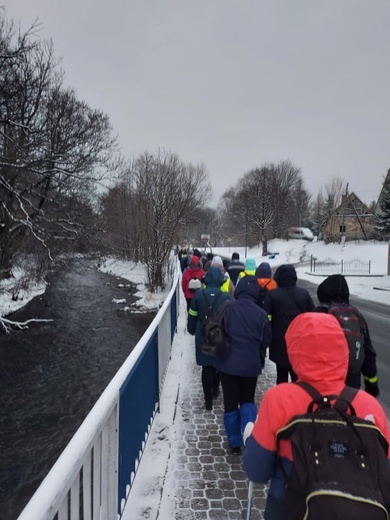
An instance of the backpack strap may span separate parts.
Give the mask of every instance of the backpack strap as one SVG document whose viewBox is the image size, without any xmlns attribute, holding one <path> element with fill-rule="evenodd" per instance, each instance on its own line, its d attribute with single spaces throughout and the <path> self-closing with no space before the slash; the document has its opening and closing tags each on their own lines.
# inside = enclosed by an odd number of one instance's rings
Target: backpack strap
<svg viewBox="0 0 390 520">
<path fill-rule="evenodd" d="M 323 397 L 321 393 L 311 385 L 309 383 L 301 381 L 297 381 L 293 383 L 303 388 L 311 397 L 312 397 L 314 401 L 319 402 L 321 402 Z"/>
<path fill-rule="evenodd" d="M 358 392 L 358 389 L 353 387 L 345 386 L 341 393 L 339 397 L 340 399 L 336 401 L 335 406 L 337 409 L 345 413 L 349 407 L 351 414 L 356 415 L 355 411 L 351 404 Z"/>
<path fill-rule="evenodd" d="M 313 399 L 314 403 L 319 405 L 329 403 L 328 406 L 330 406 L 330 398 L 336 399 L 334 406 L 339 412 L 346 413 L 349 408 L 352 415 L 356 415 L 355 409 L 351 404 L 357 393 L 358 389 L 346 386 L 345 386 L 339 396 L 333 395 L 323 396 L 320 392 L 307 382 L 299 381 L 293 383 L 304 389 Z M 312 412 L 312 405 L 309 405 L 309 406 Z"/>
</svg>

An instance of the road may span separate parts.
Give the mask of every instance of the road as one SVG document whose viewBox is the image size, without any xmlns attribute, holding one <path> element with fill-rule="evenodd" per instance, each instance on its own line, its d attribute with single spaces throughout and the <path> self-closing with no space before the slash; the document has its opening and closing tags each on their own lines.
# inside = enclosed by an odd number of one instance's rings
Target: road
<svg viewBox="0 0 390 520">
<path fill-rule="evenodd" d="M 372 342 L 377 353 L 378 378 L 380 390 L 380 401 L 386 411 L 387 417 L 390 418 L 390 380 L 389 376 L 390 372 L 390 334 L 389 330 L 390 310 L 390 306 L 380 303 L 366 300 L 356 297 L 352 297 L 349 302 L 356 306 L 363 314 L 368 324 Z M 298 285 L 307 289 L 311 295 L 316 305 L 317 301 L 316 293 L 317 285 L 305 280 L 299 280 Z"/>
</svg>

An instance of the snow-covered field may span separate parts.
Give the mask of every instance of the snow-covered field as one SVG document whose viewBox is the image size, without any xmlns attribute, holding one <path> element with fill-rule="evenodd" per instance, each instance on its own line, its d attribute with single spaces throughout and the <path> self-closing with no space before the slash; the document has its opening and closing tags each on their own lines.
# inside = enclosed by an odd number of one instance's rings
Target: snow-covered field
<svg viewBox="0 0 390 520">
<path fill-rule="evenodd" d="M 351 294 L 371 300 L 390 304 L 390 277 L 387 273 L 389 253 L 389 246 L 387 242 L 362 241 L 356 242 L 347 242 L 343 245 L 339 244 L 326 244 L 322 241 L 309 242 L 302 240 L 271 240 L 268 248 L 269 252 L 277 253 L 274 258 L 263 257 L 261 248 L 248 249 L 247 256 L 255 259 L 258 266 L 262 261 L 267 261 L 273 269 L 282 264 L 287 263 L 298 264 L 303 261 L 305 265 L 296 268 L 299 277 L 319 285 L 328 275 L 320 276 L 309 272 L 311 255 L 319 262 L 330 260 L 341 263 L 341 259 L 346 262 L 357 259 L 363 262 L 371 261 L 370 275 L 350 276 L 346 275 Z M 234 250 L 240 254 L 240 259 L 245 259 L 245 248 L 227 247 L 229 248 L 214 248 L 213 253 L 230 257 Z"/>
</svg>

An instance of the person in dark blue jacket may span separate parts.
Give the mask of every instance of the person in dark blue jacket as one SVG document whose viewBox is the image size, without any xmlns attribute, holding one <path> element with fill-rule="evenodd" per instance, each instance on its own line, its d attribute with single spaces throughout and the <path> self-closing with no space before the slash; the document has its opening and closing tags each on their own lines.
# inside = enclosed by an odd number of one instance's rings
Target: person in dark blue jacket
<svg viewBox="0 0 390 520">
<path fill-rule="evenodd" d="M 256 420 L 257 408 L 254 402 L 257 379 L 262 371 L 266 354 L 266 349 L 269 345 L 271 340 L 271 327 L 266 312 L 256 304 L 260 288 L 255 276 L 248 275 L 241 279 L 234 292 L 234 299 L 226 309 L 224 319 L 225 330 L 231 349 L 230 353 L 227 357 L 216 358 L 215 367 L 220 373 L 224 402 L 224 423 L 229 445 L 233 454 L 240 454 L 243 443 L 242 434 L 247 423 Z"/>
<path fill-rule="evenodd" d="M 243 263 L 239 260 L 239 254 L 235 252 L 232 255 L 231 260 L 228 264 L 226 269 L 234 285 L 236 285 L 238 276 L 240 272 L 244 271 L 245 268 Z"/>
<path fill-rule="evenodd" d="M 209 304 L 215 303 L 215 311 L 217 311 L 226 300 L 231 300 L 230 293 L 221 291 L 221 286 L 225 279 L 224 275 L 219 267 L 211 267 L 207 270 L 204 279 L 205 288 L 197 290 L 191 301 L 190 307 L 188 313 L 187 331 L 195 337 L 196 361 L 197 365 L 202 366 L 202 384 L 205 402 L 205 407 L 208 411 L 212 410 L 213 398 L 219 396 L 219 389 L 220 379 L 219 374 L 214 365 L 216 358 L 205 353 L 201 349 L 203 342 L 203 334 L 202 321 L 204 318 Z"/>
<path fill-rule="evenodd" d="M 297 315 L 306 312 L 310 312 L 315 308 L 314 303 L 307 289 L 297 286 L 297 274 L 294 265 L 290 264 L 281 264 L 274 273 L 274 279 L 277 284 L 277 288 L 267 293 L 264 301 L 263 308 L 267 312 L 272 328 L 272 339 L 269 351 L 269 357 L 276 365 L 276 385 L 288 381 L 290 375 L 291 381 L 296 381 L 296 375 L 292 370 L 288 357 L 285 340 L 285 334 L 289 325 Z"/>
</svg>

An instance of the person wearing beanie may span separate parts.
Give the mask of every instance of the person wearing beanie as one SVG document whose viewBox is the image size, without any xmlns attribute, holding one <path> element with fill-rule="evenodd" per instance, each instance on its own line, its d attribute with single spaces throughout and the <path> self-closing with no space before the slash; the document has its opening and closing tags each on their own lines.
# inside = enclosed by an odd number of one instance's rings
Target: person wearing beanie
<svg viewBox="0 0 390 520">
<path fill-rule="evenodd" d="M 192 300 L 188 314 L 187 329 L 190 334 L 195 336 L 195 342 L 196 364 L 202 367 L 202 385 L 206 410 L 211 411 L 213 406 L 213 399 L 219 396 L 219 390 L 220 376 L 214 365 L 215 358 L 203 352 L 201 348 L 204 340 L 203 329 L 202 323 L 207 311 L 206 299 L 211 306 L 215 301 L 215 312 L 224 304 L 224 302 L 231 299 L 230 295 L 221 291 L 221 285 L 224 281 L 224 277 L 219 267 L 210 267 L 206 273 L 204 278 L 205 288 L 197 291 Z"/>
<path fill-rule="evenodd" d="M 224 267 L 222 258 L 216 254 L 211 261 L 211 266 L 214 267 L 218 267 L 221 271 L 224 276 L 224 281 L 222 285 L 221 286 L 221 290 L 224 292 L 228 292 L 231 296 L 233 299 L 234 291 L 234 285 Z"/>
<path fill-rule="evenodd" d="M 182 288 L 185 298 L 187 302 L 187 310 L 189 310 L 192 298 L 193 298 L 197 289 L 201 288 L 203 279 L 205 272 L 202 268 L 200 264 L 200 259 L 197 255 L 192 255 L 190 263 L 188 267 L 184 271 L 182 277 Z M 196 279 L 198 282 L 196 285 L 194 282 Z"/>
<path fill-rule="evenodd" d="M 259 288 L 256 277 L 248 275 L 238 284 L 234 292 L 234 299 L 226 309 L 224 317 L 224 325 L 227 338 L 231 350 L 228 356 L 221 358 L 216 358 L 215 365 L 220 374 L 223 393 L 224 405 L 223 419 L 229 446 L 233 454 L 239 454 L 243 443 L 242 434 L 247 423 L 255 420 L 257 408 L 254 402 L 257 380 L 262 371 L 264 365 L 266 350 L 271 340 L 271 328 L 266 314 L 256 303 L 258 296 Z"/>
<path fill-rule="evenodd" d="M 360 388 L 361 384 L 361 375 L 363 375 L 366 391 L 375 397 L 379 396 L 378 378 L 377 374 L 376 353 L 371 341 L 369 330 L 366 320 L 358 309 L 349 303 L 349 288 L 346 280 L 344 276 L 340 274 L 335 274 L 327 277 L 317 288 L 317 297 L 320 303 L 315 310 L 319 312 L 328 313 L 330 309 L 337 309 L 342 312 L 344 308 L 352 309 L 358 319 L 363 336 L 363 363 L 360 371 L 354 372 L 351 366 L 348 372 L 346 380 L 346 385 L 356 388 Z"/>
<path fill-rule="evenodd" d="M 257 278 L 266 278 L 271 279 L 272 275 L 271 267 L 269 263 L 267 262 L 262 262 L 257 268 L 255 274 Z"/>
<path fill-rule="evenodd" d="M 235 252 L 232 255 L 231 260 L 227 266 L 227 271 L 233 284 L 236 285 L 237 283 L 237 279 L 239 275 L 243 270 L 244 272 L 244 265 L 239 259 L 239 254 Z"/>
<path fill-rule="evenodd" d="M 199 257 L 200 259 L 202 256 L 202 254 L 200 250 L 196 248 L 194 248 L 193 253 L 195 255 Z"/>
<path fill-rule="evenodd" d="M 258 300 L 257 304 L 263 307 L 266 295 L 269 290 L 276 289 L 277 283 L 272 278 L 272 273 L 270 264 L 267 262 L 262 262 L 256 270 L 255 276 L 256 276 L 260 289 Z"/>
<path fill-rule="evenodd" d="M 251 276 L 255 276 L 256 268 L 256 261 L 252 258 L 247 258 L 245 261 L 244 265 L 244 269 L 243 271 L 239 273 L 236 286 L 242 278 L 249 275 Z"/>
<path fill-rule="evenodd" d="M 263 307 L 267 313 L 272 327 L 272 338 L 269 351 L 269 357 L 276 365 L 276 370 L 277 374 L 276 385 L 289 380 L 289 374 L 292 381 L 296 381 L 296 376 L 292 370 L 287 353 L 285 339 L 285 334 L 288 326 L 295 317 L 302 313 L 311 311 L 315 308 L 312 298 L 307 290 L 296 285 L 297 279 L 296 270 L 292 264 L 283 264 L 278 267 L 274 275 L 274 279 L 278 287 L 266 294 Z"/>
<path fill-rule="evenodd" d="M 306 413 L 312 398 L 303 388 L 296 384 L 284 383 L 268 389 L 263 396 L 254 425 L 248 423 L 244 436 L 246 441 L 243 457 L 243 466 L 248 478 L 253 482 L 266 483 L 271 480 L 266 502 L 264 519 L 269 520 L 280 520 L 290 518 L 285 509 L 286 485 L 280 462 L 290 475 L 294 457 L 290 440 L 282 441 L 277 445 L 276 434 L 290 422 L 294 416 Z M 298 315 L 290 324 L 286 333 L 287 352 L 293 371 L 297 374 L 298 382 L 307 382 L 323 395 L 340 395 L 344 387 L 348 367 L 349 351 L 345 336 L 336 318 L 323 313 L 309 312 Z M 386 415 L 382 407 L 376 399 L 359 389 L 351 402 L 358 418 L 371 419 L 389 443 L 390 438 Z M 268 294 L 276 293 L 277 289 Z"/>
</svg>

